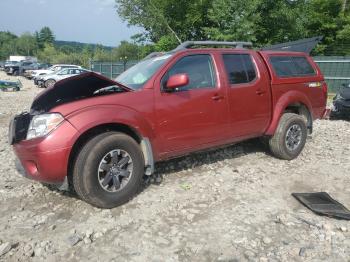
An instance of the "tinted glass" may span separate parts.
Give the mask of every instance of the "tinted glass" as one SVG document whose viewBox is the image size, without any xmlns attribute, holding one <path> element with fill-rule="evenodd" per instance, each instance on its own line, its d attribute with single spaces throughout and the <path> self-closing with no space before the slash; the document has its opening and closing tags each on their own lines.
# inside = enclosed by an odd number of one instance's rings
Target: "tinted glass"
<svg viewBox="0 0 350 262">
<path fill-rule="evenodd" d="M 63 74 L 61 75 L 68 74 L 68 69 L 64 69 L 60 71 L 59 70 L 58 74 Z"/>
<path fill-rule="evenodd" d="M 223 56 L 225 67 L 230 84 L 235 84 L 248 83 L 254 80 L 256 77 L 255 67 L 249 54 L 225 54 Z"/>
<path fill-rule="evenodd" d="M 168 72 L 163 82 L 163 86 L 166 82 L 166 81 L 170 76 L 184 73 L 188 75 L 189 79 L 189 84 L 185 86 L 180 88 L 180 90 L 187 90 L 205 88 L 215 88 L 215 79 L 213 67 L 211 57 L 208 55 L 190 55 L 192 56 L 187 56 L 180 59 Z"/>
<path fill-rule="evenodd" d="M 315 75 L 315 71 L 306 58 L 307 57 L 293 57 L 293 61 L 296 69 L 296 71 L 298 75 Z"/>
<path fill-rule="evenodd" d="M 279 77 L 297 77 L 311 75 L 315 75 L 315 71 L 314 70 L 306 58 L 307 57 L 297 56 L 270 56 L 270 61 L 275 72 Z"/>
</svg>

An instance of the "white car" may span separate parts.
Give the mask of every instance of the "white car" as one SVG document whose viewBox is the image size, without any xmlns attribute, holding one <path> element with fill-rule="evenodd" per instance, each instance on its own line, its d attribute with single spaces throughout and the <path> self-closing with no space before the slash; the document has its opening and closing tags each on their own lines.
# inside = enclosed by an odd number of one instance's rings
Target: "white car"
<svg viewBox="0 0 350 262">
<path fill-rule="evenodd" d="M 56 72 L 42 76 L 40 80 L 40 86 L 43 87 L 49 88 L 53 86 L 57 81 L 70 77 L 84 73 L 88 72 L 92 72 L 91 71 L 81 68 L 65 68 Z"/>
<path fill-rule="evenodd" d="M 33 70 L 31 73 L 32 79 L 34 79 L 34 83 L 37 84 L 40 77 L 44 75 L 53 73 L 58 71 L 64 68 L 81 68 L 81 66 L 74 65 L 60 64 L 56 64 L 47 69 L 37 70 Z"/>
</svg>

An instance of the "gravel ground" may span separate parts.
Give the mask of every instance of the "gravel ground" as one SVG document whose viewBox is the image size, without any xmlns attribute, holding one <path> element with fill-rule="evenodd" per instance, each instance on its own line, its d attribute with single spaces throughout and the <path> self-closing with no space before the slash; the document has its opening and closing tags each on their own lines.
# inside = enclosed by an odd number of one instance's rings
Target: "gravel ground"
<svg viewBox="0 0 350 262">
<path fill-rule="evenodd" d="M 27 80 L 20 78 L 25 87 L 19 92 L 0 92 L 0 211 L 0 260 L 9 261 L 216 261 L 350 261 L 350 223 L 343 221 L 317 216 L 301 205 L 291 196 L 291 192 L 304 192 L 325 191 L 350 208 L 350 173 L 350 121 L 317 121 L 312 135 L 300 157 L 290 162 L 273 158 L 254 140 L 211 152 L 197 154 L 159 164 L 157 171 L 165 176 L 161 185 L 150 185 L 131 201 L 123 206 L 110 210 L 97 209 L 81 201 L 73 195 L 56 191 L 24 178 L 16 170 L 14 163 L 15 157 L 7 141 L 7 130 L 10 117 L 28 108 L 33 98 L 40 90 Z M 0 72 L 0 79 L 15 79 Z"/>
</svg>

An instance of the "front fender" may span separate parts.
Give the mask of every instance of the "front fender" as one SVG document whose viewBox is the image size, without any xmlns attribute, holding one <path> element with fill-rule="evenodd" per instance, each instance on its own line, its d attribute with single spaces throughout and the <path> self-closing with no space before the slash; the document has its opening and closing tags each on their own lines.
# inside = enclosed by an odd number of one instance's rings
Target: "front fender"
<svg viewBox="0 0 350 262">
<path fill-rule="evenodd" d="M 65 117 L 78 131 L 77 137 L 73 138 L 75 140 L 83 133 L 90 129 L 100 125 L 113 123 L 126 125 L 130 127 L 136 131 L 139 135 L 143 137 L 148 137 L 151 141 L 155 136 L 153 129 L 149 121 L 146 120 L 144 116 L 140 113 L 130 108 L 124 106 L 116 105 L 100 105 L 96 106 L 92 106 L 81 109 L 70 114 Z"/>
<path fill-rule="evenodd" d="M 311 115 L 313 117 L 312 106 L 309 100 L 306 95 L 301 92 L 293 90 L 294 91 L 291 91 L 287 92 L 280 97 L 276 103 L 273 110 L 274 110 L 273 116 L 270 124 L 265 133 L 265 135 L 273 135 L 275 132 L 277 128 L 280 119 L 285 110 L 289 105 L 298 103 L 303 105 L 307 108 Z"/>
</svg>

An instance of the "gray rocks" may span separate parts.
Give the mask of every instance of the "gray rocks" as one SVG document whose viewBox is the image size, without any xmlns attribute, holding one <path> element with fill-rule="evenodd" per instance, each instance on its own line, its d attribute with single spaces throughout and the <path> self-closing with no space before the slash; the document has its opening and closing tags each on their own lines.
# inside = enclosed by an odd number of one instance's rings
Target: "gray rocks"
<svg viewBox="0 0 350 262">
<path fill-rule="evenodd" d="M 272 241 L 272 239 L 268 237 L 264 237 L 263 239 L 263 243 L 267 245 L 271 243 Z"/>
<path fill-rule="evenodd" d="M 4 255 L 10 251 L 12 247 L 12 245 L 8 242 L 6 242 L 0 245 L 0 257 Z"/>
<path fill-rule="evenodd" d="M 74 246 L 82 240 L 82 239 L 78 234 L 74 234 L 70 236 L 66 239 L 66 243 L 71 246 Z"/>
</svg>

